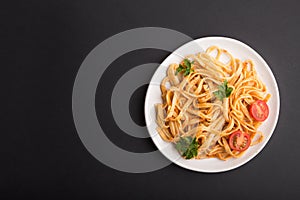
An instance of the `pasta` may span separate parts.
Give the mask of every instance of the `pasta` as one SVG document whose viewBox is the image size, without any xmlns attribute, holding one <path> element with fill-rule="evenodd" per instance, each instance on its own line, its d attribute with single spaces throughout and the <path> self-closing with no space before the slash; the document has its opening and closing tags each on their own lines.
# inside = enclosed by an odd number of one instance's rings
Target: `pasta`
<svg viewBox="0 0 300 200">
<path fill-rule="evenodd" d="M 259 79 L 252 61 L 248 60 L 242 61 L 234 57 L 226 50 L 215 46 L 211 46 L 204 52 L 199 53 L 195 55 L 189 55 L 179 64 L 172 64 L 167 68 L 166 76 L 162 81 L 160 87 L 162 94 L 162 103 L 156 104 L 156 114 L 157 130 L 163 140 L 174 143 L 179 151 L 186 159 L 193 158 L 197 159 L 212 158 L 218 158 L 222 160 L 226 160 L 233 157 L 236 158 L 242 156 L 245 151 L 237 148 L 237 144 L 244 148 L 248 142 L 251 146 L 263 141 L 263 133 L 259 132 L 258 128 L 261 124 L 263 120 L 257 120 L 249 108 L 258 101 L 261 102 L 267 102 L 271 96 L 267 91 L 266 87 L 263 82 Z M 262 111 L 260 107 L 256 108 L 256 113 L 261 114 Z M 225 63 L 221 61 L 221 57 L 229 60 Z M 234 133 L 240 133 L 233 137 Z M 183 141 L 182 138 L 190 138 Z M 193 144 L 193 148 L 189 149 Z"/>
</svg>

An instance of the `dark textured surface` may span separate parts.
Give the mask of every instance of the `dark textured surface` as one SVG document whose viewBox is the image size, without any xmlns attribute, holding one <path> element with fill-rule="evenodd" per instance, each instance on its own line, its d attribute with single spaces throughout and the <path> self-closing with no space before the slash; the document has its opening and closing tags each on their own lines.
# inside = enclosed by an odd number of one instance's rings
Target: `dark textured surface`
<svg viewBox="0 0 300 200">
<path fill-rule="evenodd" d="M 300 18 L 298 1 L 203 1 L 199 0 L 190 2 L 180 1 L 80 1 L 76 0 L 40 1 L 14 1 L 1 6 L 4 24 L 0 29 L 4 34 L 2 48 L 5 63 L 1 65 L 2 89 L 2 115 L 0 149 L 1 154 L 0 199 L 7 199 L 31 197 L 37 199 L 71 198 L 124 199 L 252 199 L 300 199 L 299 143 L 300 139 L 298 120 L 300 112 L 298 86 L 300 70 L 299 63 L 300 41 Z M 281 98 L 281 109 L 278 125 L 269 143 L 258 156 L 242 167 L 225 173 L 207 174 L 188 171 L 173 164 L 158 171 L 142 174 L 130 174 L 116 171 L 102 164 L 90 155 L 80 141 L 73 123 L 71 101 L 73 83 L 78 69 L 86 55 L 97 45 L 107 38 L 124 30 L 146 26 L 164 27 L 180 31 L 194 38 L 213 35 L 233 37 L 247 43 L 263 56 L 270 66 L 278 82 Z M 106 91 L 98 90 L 96 100 L 101 95 L 109 95 L 101 102 L 97 102 L 97 110 L 100 123 L 105 124 L 106 133 L 114 143 L 125 149 L 137 152 L 146 152 L 155 149 L 150 139 L 136 139 L 121 132 L 110 118 L 112 114 L 105 111 L 110 105 L 110 96 L 113 85 L 121 75 L 136 65 L 151 62 L 161 62 L 168 54 L 162 51 L 148 49 L 129 53 L 113 63 L 106 72 L 112 78 L 102 78 L 99 87 L 106 86 Z M 143 116 L 141 98 L 146 87 L 142 87 L 132 99 L 139 106 L 131 108 L 132 118 Z M 117 62 L 122 62 L 124 66 L 116 70 Z"/>
</svg>

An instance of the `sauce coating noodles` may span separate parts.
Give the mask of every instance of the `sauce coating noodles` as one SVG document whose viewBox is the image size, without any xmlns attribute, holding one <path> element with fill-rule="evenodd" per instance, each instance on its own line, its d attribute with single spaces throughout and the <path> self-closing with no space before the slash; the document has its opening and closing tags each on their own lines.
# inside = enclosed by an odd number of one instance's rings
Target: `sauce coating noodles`
<svg viewBox="0 0 300 200">
<path fill-rule="evenodd" d="M 248 60 L 242 61 L 234 57 L 227 51 L 216 46 L 211 46 L 204 52 L 199 53 L 195 55 L 188 55 L 185 60 L 178 64 L 173 64 L 169 65 L 166 77 L 161 81 L 162 103 L 155 105 L 157 116 L 156 121 L 158 126 L 157 130 L 163 140 L 176 144 L 183 137 L 194 137 L 199 145 L 196 159 L 210 158 L 213 157 L 223 160 L 233 157 L 239 157 L 245 152 L 231 149 L 228 142 L 231 134 L 238 130 L 249 134 L 252 141 L 251 145 L 255 145 L 263 140 L 263 134 L 257 130 L 262 122 L 257 121 L 252 118 L 248 109 L 251 104 L 258 100 L 267 102 L 271 96 L 267 91 L 266 87 L 263 82 L 259 79 L 252 61 Z M 225 81 L 231 91 L 230 95 L 222 99 L 216 97 L 215 93 Z M 186 73 L 180 72 L 185 65 L 186 59 L 190 62 L 191 70 Z M 221 62 L 221 56 L 229 58 L 227 63 Z"/>
</svg>

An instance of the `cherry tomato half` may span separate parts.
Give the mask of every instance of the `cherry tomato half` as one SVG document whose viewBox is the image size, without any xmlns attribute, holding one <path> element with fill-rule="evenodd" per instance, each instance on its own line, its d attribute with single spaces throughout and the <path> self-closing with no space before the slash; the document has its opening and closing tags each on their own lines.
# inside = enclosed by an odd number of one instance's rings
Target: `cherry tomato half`
<svg viewBox="0 0 300 200">
<path fill-rule="evenodd" d="M 253 118 L 258 121 L 262 121 L 266 120 L 269 114 L 269 110 L 268 106 L 265 101 L 260 100 L 258 100 L 254 102 L 250 107 L 250 113 Z"/>
<path fill-rule="evenodd" d="M 251 140 L 249 134 L 245 133 L 243 133 L 240 131 L 234 131 L 230 136 L 229 141 L 229 145 L 232 150 L 243 151 L 245 151 L 250 146 L 251 142 Z"/>
</svg>

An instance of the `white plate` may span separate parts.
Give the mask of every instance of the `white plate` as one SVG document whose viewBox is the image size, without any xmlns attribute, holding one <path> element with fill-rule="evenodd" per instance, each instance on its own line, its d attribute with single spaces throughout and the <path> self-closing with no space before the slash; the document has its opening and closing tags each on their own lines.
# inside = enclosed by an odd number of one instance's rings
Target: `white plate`
<svg viewBox="0 0 300 200">
<path fill-rule="evenodd" d="M 182 167 L 192 170 L 202 172 L 221 172 L 230 170 L 238 167 L 246 163 L 256 156 L 264 147 L 269 140 L 276 126 L 278 118 L 280 105 L 279 92 L 277 84 L 273 74 L 267 63 L 263 59 L 260 55 L 247 45 L 237 40 L 223 37 L 205 37 L 190 42 L 180 47 L 171 54 L 163 61 L 154 74 L 148 88 L 145 101 L 145 112 L 146 124 L 150 135 L 153 141 L 162 154 L 174 163 Z M 156 115 L 154 104 L 162 102 L 161 97 L 160 84 L 162 80 L 166 75 L 167 66 L 172 63 L 178 63 L 182 60 L 182 56 L 199 52 L 203 49 L 205 50 L 212 45 L 215 45 L 227 50 L 235 57 L 241 60 L 250 59 L 254 62 L 255 67 L 260 79 L 266 84 L 267 90 L 272 96 L 268 102 L 270 113 L 268 118 L 258 129 L 263 132 L 265 136 L 264 141 L 249 148 L 242 157 L 236 159 L 234 158 L 224 161 L 214 158 L 199 160 L 192 159 L 188 160 L 183 159 L 175 148 L 173 144 L 163 141 L 156 130 L 157 125 L 155 121 Z"/>
</svg>

